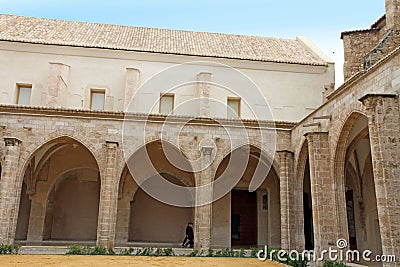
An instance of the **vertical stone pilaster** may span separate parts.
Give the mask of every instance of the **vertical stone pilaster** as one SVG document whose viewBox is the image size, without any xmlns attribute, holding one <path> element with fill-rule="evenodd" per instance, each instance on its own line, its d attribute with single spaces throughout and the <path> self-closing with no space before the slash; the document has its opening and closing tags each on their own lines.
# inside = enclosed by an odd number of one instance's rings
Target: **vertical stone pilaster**
<svg viewBox="0 0 400 267">
<path fill-rule="evenodd" d="M 125 90 L 124 101 L 124 110 L 127 111 L 129 105 L 133 97 L 137 91 L 139 86 L 140 71 L 138 69 L 134 68 L 126 68 Z"/>
<path fill-rule="evenodd" d="M 14 242 L 16 221 L 18 214 L 18 207 L 22 182 L 18 178 L 18 170 L 20 150 L 20 140 L 14 137 L 4 137 L 5 145 L 5 150 L 0 183 L 0 244 L 11 244 Z"/>
<path fill-rule="evenodd" d="M 213 147 L 201 147 L 202 159 L 202 163 L 203 167 L 208 166 L 208 167 L 201 171 L 195 174 L 197 183 L 196 196 L 195 219 L 195 247 L 198 249 L 206 249 L 210 248 L 211 242 L 211 235 L 212 213 L 212 201 L 213 191 L 211 183 L 213 180 L 210 164 L 211 164 L 211 156 Z M 209 202 L 209 204 L 201 205 L 199 203 L 205 203 Z"/>
<path fill-rule="evenodd" d="M 320 252 L 320 251 L 336 244 L 337 230 L 336 216 L 334 207 L 335 203 L 335 199 L 334 180 L 331 176 L 330 167 L 330 155 L 328 133 L 326 132 L 314 132 L 306 134 L 309 150 L 310 178 L 311 184 L 312 208 L 314 231 L 314 241 L 315 251 Z"/>
<path fill-rule="evenodd" d="M 117 210 L 118 192 L 116 172 L 117 160 L 117 152 L 118 142 L 108 142 L 107 140 L 105 148 L 106 150 L 105 152 L 106 156 L 104 172 L 103 171 L 104 176 L 101 180 L 101 184 L 100 197 L 98 221 L 97 238 L 97 244 L 105 247 L 110 248 L 114 247 L 115 234 Z"/>
<path fill-rule="evenodd" d="M 210 115 L 210 98 L 209 100 L 210 93 L 211 83 L 210 85 L 211 79 L 211 73 L 204 72 L 200 72 L 197 77 L 198 83 L 198 92 L 200 99 L 199 116 L 205 117 L 209 117 Z"/>
<path fill-rule="evenodd" d="M 31 195 L 31 204 L 29 220 L 27 238 L 27 244 L 32 245 L 39 245 L 42 243 L 44 236 L 45 223 L 46 213 L 47 208 L 51 209 L 50 206 L 54 204 L 50 200 L 51 197 L 47 198 L 47 193 L 48 193 L 46 189 L 40 187 L 32 197 Z M 48 235 L 47 238 L 51 238 Z"/>
<path fill-rule="evenodd" d="M 68 82 L 69 78 L 70 66 L 61 63 L 57 63 L 49 62 L 50 67 L 48 81 L 48 88 L 46 98 L 46 107 L 64 107 L 63 102 L 65 101 L 67 94 L 66 90 L 68 89 Z M 76 106 L 80 106 L 79 102 Z"/>
<path fill-rule="evenodd" d="M 359 99 L 365 107 L 368 120 L 368 124 L 371 148 L 371 152 L 378 214 L 382 244 L 382 250 L 384 255 L 400 255 L 400 197 L 399 193 L 400 189 L 400 162 L 399 158 L 400 152 L 400 117 L 398 96 L 393 94 L 369 94 Z"/>
<path fill-rule="evenodd" d="M 388 29 L 395 28 L 399 28 L 400 26 L 400 4 L 398 0 L 385 0 L 386 26 Z"/>
<path fill-rule="evenodd" d="M 293 153 L 285 150 L 286 151 L 278 151 L 280 163 L 279 178 L 280 176 L 280 196 L 281 218 L 281 245 L 282 249 L 289 250 L 295 248 L 295 235 L 294 214 L 295 216 L 293 193 L 290 192 L 294 187 L 292 182 L 293 180 L 293 172 L 294 160 Z"/>
</svg>

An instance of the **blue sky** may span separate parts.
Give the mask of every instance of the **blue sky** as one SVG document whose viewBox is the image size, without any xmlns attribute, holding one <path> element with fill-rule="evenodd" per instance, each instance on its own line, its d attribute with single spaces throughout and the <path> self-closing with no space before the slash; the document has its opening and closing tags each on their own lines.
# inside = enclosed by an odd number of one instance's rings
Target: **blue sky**
<svg viewBox="0 0 400 267">
<path fill-rule="evenodd" d="M 342 43 L 340 39 L 340 31 L 367 28 L 380 17 L 384 14 L 384 0 L 337 0 L 333 1 L 319 0 L 288 0 L 284 1 L 270 0 L 204 0 L 200 1 L 178 0 L 96 0 L 70 0 L 66 1 L 44 0 L 0 0 L 0 12 L 8 14 L 105 23 L 140 26 L 229 33 L 275 37 L 292 38 L 299 36 L 305 36 L 337 63 L 337 85 L 343 82 L 341 70 L 343 63 Z"/>
</svg>

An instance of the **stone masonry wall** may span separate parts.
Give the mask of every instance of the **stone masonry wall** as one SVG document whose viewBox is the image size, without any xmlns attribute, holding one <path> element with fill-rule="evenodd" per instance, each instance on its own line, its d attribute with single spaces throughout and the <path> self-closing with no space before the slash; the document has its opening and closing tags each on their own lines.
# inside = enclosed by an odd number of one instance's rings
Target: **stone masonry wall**
<svg viewBox="0 0 400 267">
<path fill-rule="evenodd" d="M 171 126 L 166 133 L 163 118 L 158 116 L 148 118 L 146 115 L 133 115 L 130 119 L 135 121 L 133 125 L 134 129 L 126 133 L 128 142 L 123 144 L 122 137 L 123 113 L 80 111 L 46 108 L 30 108 L 11 106 L 1 106 L 0 111 L 0 134 L 4 139 L 1 153 L 7 157 L 3 163 L 2 176 L 0 182 L 0 205 L 4 206 L 0 230 L 0 243 L 13 243 L 15 234 L 23 176 L 33 154 L 41 147 L 51 141 L 61 137 L 69 137 L 79 142 L 91 152 L 99 168 L 101 182 L 99 212 L 97 235 L 97 243 L 109 247 L 114 246 L 116 237 L 119 242 L 122 230 L 115 227 L 126 227 L 117 225 L 116 220 L 117 215 L 115 211 L 118 204 L 118 192 L 119 184 L 125 165 L 124 155 L 122 150 L 124 145 L 132 148 L 132 153 L 146 143 L 164 138 L 170 142 L 178 136 L 181 150 L 193 160 L 199 155 L 199 150 L 202 146 L 201 141 L 205 139 L 213 140 L 215 147 L 215 159 L 208 175 L 214 177 L 213 172 L 221 161 L 232 149 L 230 140 L 239 145 L 250 144 L 265 150 L 262 144 L 261 139 L 265 142 L 274 138 L 274 132 L 266 128 L 261 130 L 250 123 L 249 127 L 245 126 L 249 138 L 246 142 L 243 137 L 243 131 L 237 128 L 239 121 L 227 120 L 225 128 L 206 119 L 199 122 L 189 123 L 182 128 L 178 125 Z M 211 217 L 210 212 L 201 212 L 202 216 L 197 216 L 199 225 L 205 226 L 201 233 L 199 247 L 206 248 L 210 246 L 210 239 L 211 229 L 209 229 Z M 286 150 L 290 147 L 290 128 L 292 124 L 277 125 L 277 149 Z M 186 123 L 187 118 L 175 117 L 174 122 L 181 120 Z M 140 131 L 144 124 L 147 125 L 144 136 Z M 273 164 L 275 169 L 279 171 L 279 165 L 275 159 Z M 41 236 L 35 236 L 34 240 L 41 241 Z M 229 127 L 230 137 L 225 131 Z M 263 132 L 262 139 L 259 132 Z"/>
<path fill-rule="evenodd" d="M 343 184 L 344 178 L 343 165 L 345 161 L 346 145 L 343 132 L 348 132 L 355 123 L 354 114 L 367 116 L 369 120 L 370 139 L 372 151 L 372 158 L 377 157 L 381 162 L 385 162 L 381 155 L 386 155 L 395 161 L 389 166 L 385 165 L 385 175 L 383 176 L 382 166 L 376 163 L 374 167 L 374 177 L 376 188 L 376 195 L 383 198 L 390 197 L 390 204 L 385 201 L 378 202 L 378 208 L 383 254 L 398 253 L 399 235 L 395 236 L 388 231 L 388 227 L 397 232 L 399 214 L 394 211 L 399 210 L 400 197 L 397 193 L 400 189 L 399 176 L 394 175 L 398 170 L 400 152 L 397 147 L 397 140 L 394 136 L 399 136 L 398 127 L 400 120 L 399 110 L 392 105 L 399 105 L 398 101 L 392 101 L 391 105 L 383 105 L 378 109 L 372 109 L 361 103 L 360 99 L 367 95 L 372 94 L 369 98 L 378 103 L 380 98 L 387 96 L 394 98 L 400 91 L 400 52 L 396 52 L 375 66 L 338 89 L 328 96 L 328 101 L 321 107 L 306 118 L 292 130 L 292 148 L 294 153 L 296 176 L 301 175 L 298 165 L 302 165 L 307 154 L 301 152 L 306 138 L 304 134 L 326 132 L 328 140 L 329 160 L 328 166 L 320 166 L 318 161 L 313 160 L 310 156 L 310 166 L 314 163 L 314 169 L 328 168 L 331 177 L 329 187 L 337 195 L 331 198 L 331 209 L 333 209 L 333 215 L 331 220 L 315 221 L 314 229 L 325 228 L 336 233 L 336 238 L 348 238 L 346 219 L 346 208 L 343 201 L 344 195 L 344 188 Z M 384 178 L 386 184 L 390 184 L 390 188 L 378 186 Z M 381 118 L 390 113 L 391 118 L 386 120 Z M 390 149 L 386 146 L 388 142 L 394 143 Z M 302 182 L 302 177 L 297 177 L 297 183 Z M 303 243 L 298 241 L 297 247 L 301 247 Z M 296 216 L 301 217 L 301 209 Z M 321 240 L 315 240 L 317 244 L 321 244 Z M 314 177 L 318 183 L 319 177 Z M 294 194 L 303 194 L 299 191 Z M 385 142 L 385 147 L 380 143 Z M 387 210 L 391 211 L 389 216 Z M 384 266 L 393 266 L 389 264 Z"/>
<path fill-rule="evenodd" d="M 365 55 L 369 52 L 376 46 L 383 35 L 383 30 L 373 29 L 367 31 L 360 31 L 350 32 L 342 35 L 344 51 L 344 79 L 346 80 L 364 69 L 363 64 L 363 59 Z"/>
</svg>

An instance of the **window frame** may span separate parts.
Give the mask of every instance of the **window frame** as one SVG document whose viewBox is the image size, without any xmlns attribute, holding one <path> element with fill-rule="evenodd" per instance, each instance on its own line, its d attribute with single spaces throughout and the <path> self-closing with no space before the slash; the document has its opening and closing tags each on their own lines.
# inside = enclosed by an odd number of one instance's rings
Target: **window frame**
<svg viewBox="0 0 400 267">
<path fill-rule="evenodd" d="M 163 114 L 165 113 L 161 113 L 161 108 L 162 98 L 165 97 L 172 97 L 172 108 L 170 113 L 168 114 L 174 114 L 175 98 L 175 94 L 173 93 L 160 93 L 159 106 L 159 108 L 158 113 Z"/>
<path fill-rule="evenodd" d="M 105 110 L 106 100 L 106 90 L 104 89 L 90 89 L 90 104 L 89 106 L 90 110 Z M 103 109 L 93 109 L 93 96 L 94 92 L 96 94 L 103 94 L 104 96 Z"/>
<path fill-rule="evenodd" d="M 15 100 L 15 104 L 20 105 L 24 105 L 19 103 L 20 99 L 20 96 L 21 88 L 28 88 L 30 89 L 30 93 L 29 104 L 27 105 L 31 105 L 32 98 L 32 94 L 33 86 L 32 84 L 24 83 L 17 83 L 16 86 L 17 87 Z"/>
<path fill-rule="evenodd" d="M 237 117 L 234 118 L 241 118 L 241 97 L 227 97 L 227 116 L 230 120 L 231 119 L 234 119 L 229 117 L 228 116 L 229 115 L 229 111 L 230 107 L 229 104 L 230 100 L 232 102 L 237 102 L 238 104 L 238 108 Z"/>
<path fill-rule="evenodd" d="M 269 194 L 269 192 L 267 191 L 262 191 L 261 196 L 261 211 L 264 212 L 268 212 L 269 210 L 269 197 L 270 199 Z M 264 202 L 264 198 L 266 198 L 266 203 Z M 266 206 L 264 205 L 265 203 L 266 205 Z"/>
</svg>

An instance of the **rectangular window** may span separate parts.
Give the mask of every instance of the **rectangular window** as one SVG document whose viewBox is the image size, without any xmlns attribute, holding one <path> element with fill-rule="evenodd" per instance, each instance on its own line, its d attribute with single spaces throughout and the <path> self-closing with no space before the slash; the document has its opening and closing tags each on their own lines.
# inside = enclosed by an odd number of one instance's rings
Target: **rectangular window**
<svg viewBox="0 0 400 267">
<path fill-rule="evenodd" d="M 105 91 L 103 90 L 91 90 L 91 97 L 90 108 L 93 110 L 104 110 L 105 98 Z"/>
<path fill-rule="evenodd" d="M 241 99 L 237 97 L 228 97 L 227 102 L 227 117 L 230 118 L 239 118 L 240 116 L 240 105 Z"/>
<path fill-rule="evenodd" d="M 16 104 L 21 105 L 30 105 L 31 99 L 31 97 L 32 85 L 24 84 L 17 84 L 17 91 Z"/>
<path fill-rule="evenodd" d="M 166 114 L 168 114 L 173 113 L 174 103 L 174 94 L 162 94 L 160 97 L 159 109 L 159 113 Z"/>
<path fill-rule="evenodd" d="M 266 191 L 262 196 L 262 211 L 268 211 L 268 195 Z"/>
</svg>

